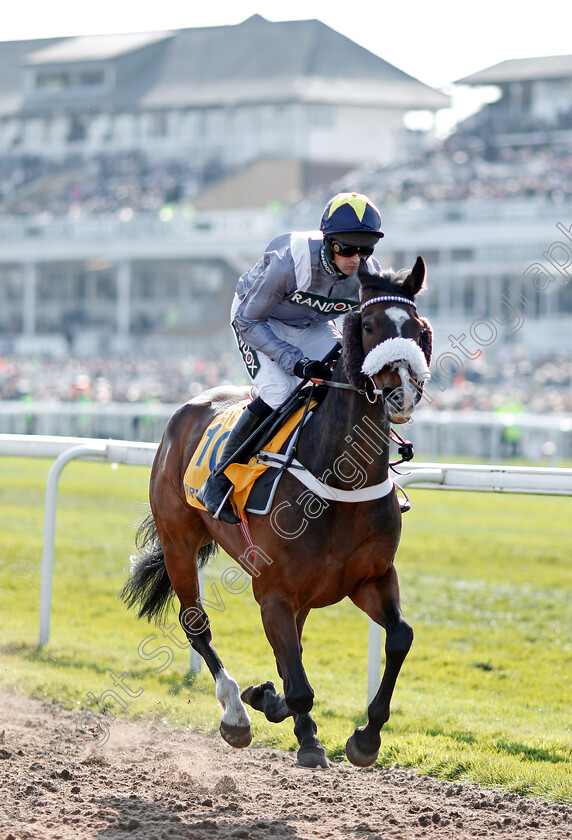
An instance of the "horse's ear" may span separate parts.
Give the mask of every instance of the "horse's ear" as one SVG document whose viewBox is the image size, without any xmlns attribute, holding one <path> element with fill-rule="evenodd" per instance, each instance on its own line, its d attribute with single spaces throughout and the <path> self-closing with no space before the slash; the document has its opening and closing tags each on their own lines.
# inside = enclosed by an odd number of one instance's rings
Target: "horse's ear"
<svg viewBox="0 0 572 840">
<path fill-rule="evenodd" d="M 360 258 L 357 273 L 359 283 L 362 290 L 375 285 L 376 278 L 379 279 L 380 275 L 365 259 Z"/>
<path fill-rule="evenodd" d="M 374 274 L 372 275 L 370 267 L 368 263 L 365 258 L 360 258 L 358 266 L 357 274 L 359 282 L 362 284 L 368 285 L 368 281 L 371 282 L 372 276 L 377 276 Z"/>
<path fill-rule="evenodd" d="M 425 264 L 421 256 L 418 256 L 414 266 L 404 283 L 404 287 L 408 289 L 414 297 L 418 293 L 423 286 L 425 278 L 426 272 Z"/>
</svg>

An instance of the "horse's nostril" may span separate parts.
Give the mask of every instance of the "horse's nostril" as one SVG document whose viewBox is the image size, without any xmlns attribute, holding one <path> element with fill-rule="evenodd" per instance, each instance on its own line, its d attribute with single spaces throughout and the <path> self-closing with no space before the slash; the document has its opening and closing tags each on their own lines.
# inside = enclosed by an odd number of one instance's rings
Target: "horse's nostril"
<svg viewBox="0 0 572 840">
<path fill-rule="evenodd" d="M 400 386 L 396 387 L 383 389 L 383 398 L 388 408 L 399 409 L 403 408 L 405 401 L 405 394 L 404 389 Z"/>
</svg>

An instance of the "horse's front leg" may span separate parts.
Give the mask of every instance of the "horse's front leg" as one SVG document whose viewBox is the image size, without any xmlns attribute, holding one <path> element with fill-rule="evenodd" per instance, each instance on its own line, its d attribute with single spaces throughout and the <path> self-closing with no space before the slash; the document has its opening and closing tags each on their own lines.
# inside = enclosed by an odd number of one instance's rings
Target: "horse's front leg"
<svg viewBox="0 0 572 840">
<path fill-rule="evenodd" d="M 353 602 L 386 630 L 385 657 L 385 665 L 379 690 L 368 708 L 368 723 L 363 727 L 358 727 L 346 743 L 346 755 L 351 762 L 358 766 L 370 766 L 377 757 L 381 743 L 380 730 L 390 717 L 390 703 L 400 669 L 411 646 L 413 638 L 413 631 L 404 618 L 400 608 L 398 578 L 393 564 L 383 577 L 375 581 L 361 584 L 350 596 Z"/>
<path fill-rule="evenodd" d="M 286 599 L 275 595 L 269 594 L 257 597 L 259 601 L 263 626 L 277 661 L 278 670 L 284 684 L 284 698 L 290 711 L 295 714 L 309 713 L 313 705 L 314 692 L 307 678 L 302 662 L 301 647 L 294 610 Z"/>
<path fill-rule="evenodd" d="M 317 736 L 317 726 L 310 713 L 297 714 L 290 709 L 284 696 L 278 694 L 272 681 L 260 685 L 247 687 L 242 693 L 240 698 L 254 708 L 262 712 L 270 722 L 281 722 L 292 714 L 295 722 L 294 732 L 299 744 L 297 756 L 298 765 L 303 767 L 312 768 L 320 767 L 325 768 L 330 766 L 324 749 Z M 296 628 L 298 637 L 300 657 L 302 652 L 301 638 L 303 626 L 309 611 L 299 612 L 296 621 Z M 282 666 L 277 658 L 277 667 L 279 675 L 283 677 Z"/>
</svg>

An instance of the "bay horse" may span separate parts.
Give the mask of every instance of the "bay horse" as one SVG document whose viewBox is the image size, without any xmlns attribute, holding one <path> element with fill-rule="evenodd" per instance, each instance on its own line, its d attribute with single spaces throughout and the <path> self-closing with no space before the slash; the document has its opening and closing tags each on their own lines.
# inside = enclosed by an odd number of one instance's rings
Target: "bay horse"
<svg viewBox="0 0 572 840">
<path fill-rule="evenodd" d="M 223 709 L 220 726 L 221 736 L 233 747 L 247 747 L 252 737 L 246 703 L 276 723 L 291 715 L 298 744 L 297 762 L 304 767 L 329 766 L 324 749 L 317 736 L 317 727 L 310 713 L 315 695 L 303 668 L 301 636 L 309 610 L 335 604 L 347 596 L 386 631 L 385 666 L 379 690 L 368 708 L 368 724 L 355 730 L 346 743 L 346 757 L 356 766 L 372 765 L 381 745 L 380 730 L 390 715 L 390 702 L 398 674 L 412 643 L 413 632 L 402 614 L 394 558 L 401 535 L 401 509 L 393 482 L 388 478 L 391 423 L 406 423 L 421 397 L 431 353 L 431 329 L 428 321 L 417 316 L 415 299 L 425 280 L 425 264 L 419 256 L 412 270 L 360 276 L 361 308 L 345 316 L 342 354 L 333 371 L 331 387 L 299 433 L 296 457 L 310 473 L 329 485 L 336 498 L 325 501 L 303 487 L 292 470 L 284 473 L 276 490 L 270 515 L 248 515 L 252 544 L 249 552 L 242 527 L 215 520 L 208 512 L 188 505 L 183 485 L 185 469 L 207 426 L 220 412 L 249 396 L 249 388 L 211 388 L 181 407 L 167 423 L 150 476 L 150 514 L 139 528 L 137 545 L 141 552 L 120 595 L 129 607 L 138 606 L 138 616 L 160 621 L 176 592 L 180 605 L 179 620 L 193 648 L 202 656 L 215 681 L 215 694 Z M 280 695 L 270 681 L 242 691 L 226 670 L 213 645 L 209 622 L 200 598 L 198 570 L 221 547 L 252 577 L 252 588 L 284 688 Z"/>
</svg>

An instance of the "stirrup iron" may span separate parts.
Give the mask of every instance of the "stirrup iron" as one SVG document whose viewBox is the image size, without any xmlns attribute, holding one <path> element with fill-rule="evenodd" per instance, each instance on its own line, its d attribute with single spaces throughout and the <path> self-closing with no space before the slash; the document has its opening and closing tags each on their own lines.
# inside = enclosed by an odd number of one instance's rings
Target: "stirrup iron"
<svg viewBox="0 0 572 840">
<path fill-rule="evenodd" d="M 229 499 L 235 486 L 233 486 L 232 483 L 215 512 L 212 516 L 214 520 L 220 520 L 220 514 L 225 505 Z"/>
</svg>

